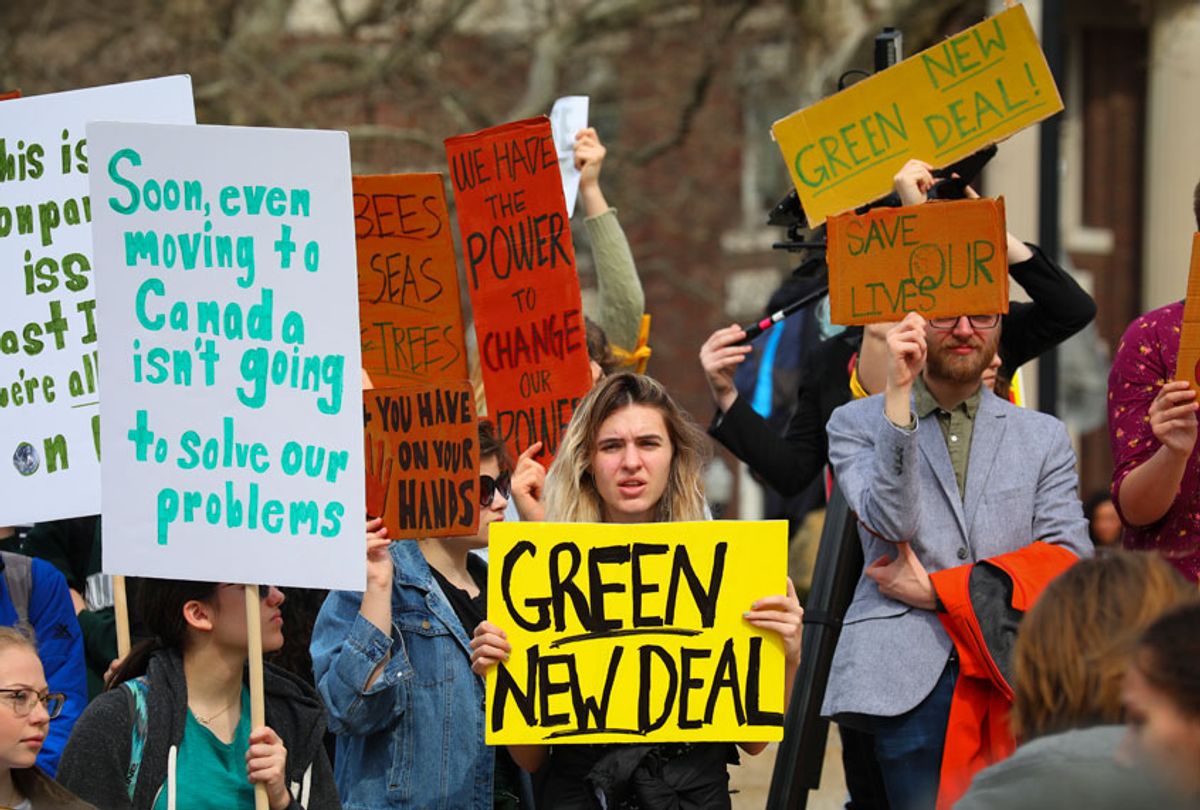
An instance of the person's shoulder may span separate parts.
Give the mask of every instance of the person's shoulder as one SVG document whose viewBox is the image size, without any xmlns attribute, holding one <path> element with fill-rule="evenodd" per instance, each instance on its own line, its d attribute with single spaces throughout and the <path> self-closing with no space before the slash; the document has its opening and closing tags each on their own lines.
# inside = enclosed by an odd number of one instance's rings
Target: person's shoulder
<svg viewBox="0 0 1200 810">
<path fill-rule="evenodd" d="M 1180 300 L 1149 311 L 1133 319 L 1127 327 L 1121 339 L 1122 344 L 1129 338 L 1136 338 L 1143 335 L 1151 335 L 1169 332 L 1178 332 L 1182 321 L 1184 306 L 1184 301 Z"/>
<path fill-rule="evenodd" d="M 129 729 L 131 721 L 132 694 L 129 687 L 124 684 L 120 684 L 99 694 L 87 704 L 73 731 L 77 732 L 90 730 L 92 734 L 107 735 L 115 729 Z"/>
</svg>

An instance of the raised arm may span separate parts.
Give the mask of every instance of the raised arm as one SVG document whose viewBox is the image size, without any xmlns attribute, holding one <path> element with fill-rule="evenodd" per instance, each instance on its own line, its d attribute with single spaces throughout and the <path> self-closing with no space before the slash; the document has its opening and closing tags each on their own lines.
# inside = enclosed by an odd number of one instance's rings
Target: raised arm
<svg viewBox="0 0 1200 810">
<path fill-rule="evenodd" d="M 607 152 L 594 128 L 587 128 L 576 134 L 575 163 L 580 172 L 580 195 L 586 216 L 585 221 L 595 262 L 600 310 L 598 320 L 612 344 L 630 352 L 637 346 L 641 317 L 645 309 L 645 297 L 629 243 L 617 219 L 616 210 L 609 206 L 600 187 L 601 168 Z"/>
<path fill-rule="evenodd" d="M 367 546 L 367 589 L 362 593 L 335 590 L 329 594 L 316 620 L 310 648 L 316 684 L 330 716 L 330 730 L 338 734 L 365 735 L 386 727 L 403 708 L 412 671 L 402 637 L 391 632 L 391 597 L 394 568 L 389 552 L 386 531 L 378 519 L 368 523 Z"/>
</svg>

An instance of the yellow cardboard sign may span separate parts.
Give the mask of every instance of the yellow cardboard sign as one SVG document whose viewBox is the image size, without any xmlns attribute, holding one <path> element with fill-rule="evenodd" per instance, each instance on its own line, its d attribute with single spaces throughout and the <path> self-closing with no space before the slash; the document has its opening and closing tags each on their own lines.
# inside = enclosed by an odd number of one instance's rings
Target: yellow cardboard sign
<svg viewBox="0 0 1200 810">
<path fill-rule="evenodd" d="M 971 314 L 1007 313 L 1009 301 L 1004 199 L 982 199 L 932 202 L 916 206 L 874 209 L 862 215 L 843 214 L 828 219 L 826 256 L 829 268 L 830 319 L 845 326 L 899 320 L 911 310 L 930 318 Z"/>
<path fill-rule="evenodd" d="M 1200 389 L 1200 231 L 1193 235 L 1193 241 L 1187 290 L 1183 316 L 1178 355 L 1174 380 L 1188 380 L 1196 388 Z"/>
<path fill-rule="evenodd" d="M 776 122 L 772 128 L 811 226 L 819 225 L 828 216 L 844 212 L 889 193 L 895 172 L 912 157 L 943 167 L 1062 110 L 1063 104 L 1024 7 L 1017 5 L 838 93 Z"/>
<path fill-rule="evenodd" d="M 756 629 L 742 617 L 756 599 L 786 593 L 786 521 L 707 521 L 651 524 L 513 523 L 492 524 L 489 541 L 488 618 L 506 632 L 513 653 L 488 673 L 486 687 L 486 740 L 487 744 L 703 741 L 779 741 L 782 737 L 784 670 L 783 644 L 775 634 Z"/>
</svg>

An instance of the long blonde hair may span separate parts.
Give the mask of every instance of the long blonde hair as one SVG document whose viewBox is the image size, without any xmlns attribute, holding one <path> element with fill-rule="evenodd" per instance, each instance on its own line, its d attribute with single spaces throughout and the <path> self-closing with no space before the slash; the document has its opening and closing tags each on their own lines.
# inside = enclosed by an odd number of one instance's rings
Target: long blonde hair
<svg viewBox="0 0 1200 810">
<path fill-rule="evenodd" d="M 701 473 L 707 444 L 705 435 L 673 400 L 660 383 L 647 376 L 629 373 L 608 376 L 600 381 L 580 403 L 573 416 L 546 479 L 546 520 L 562 522 L 604 522 L 603 505 L 591 473 L 591 462 L 596 450 L 596 438 L 602 424 L 616 412 L 630 406 L 641 405 L 656 408 L 663 417 L 672 449 L 672 458 L 667 486 L 657 506 L 656 522 L 703 520 L 706 513 Z"/>
</svg>

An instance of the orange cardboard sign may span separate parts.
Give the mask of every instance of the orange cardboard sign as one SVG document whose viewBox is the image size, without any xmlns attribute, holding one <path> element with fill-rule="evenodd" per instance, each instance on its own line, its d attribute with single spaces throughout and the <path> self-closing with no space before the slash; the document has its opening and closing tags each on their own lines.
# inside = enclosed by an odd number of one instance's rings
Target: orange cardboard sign
<svg viewBox="0 0 1200 810">
<path fill-rule="evenodd" d="M 1188 380 L 1195 388 L 1200 388 L 1200 231 L 1193 235 L 1192 249 L 1186 299 L 1184 307 L 1177 364 L 1174 376 L 1176 380 Z"/>
<path fill-rule="evenodd" d="M 468 381 L 403 388 L 373 389 L 362 392 L 367 471 L 367 514 L 382 517 L 392 539 L 405 539 L 474 534 L 478 525 L 478 438 L 473 397 Z"/>
<path fill-rule="evenodd" d="M 549 120 L 540 116 L 445 140 L 454 191 L 469 294 L 471 298 L 488 410 L 498 434 L 515 456 L 536 442 L 543 442 L 542 460 L 552 458 L 578 401 L 591 387 L 582 305 L 570 229 Z"/>
<path fill-rule="evenodd" d="M 1007 313 L 1009 302 L 1005 218 L 1002 198 L 939 202 L 900 208 L 876 208 L 862 215 L 846 214 L 828 219 L 827 260 L 829 268 L 831 319 L 833 323 L 851 325 L 901 320 L 908 311 L 915 311 L 927 318 L 969 314 Z"/>
<path fill-rule="evenodd" d="M 405 386 L 435 381 L 468 379 L 457 268 L 441 173 L 354 176 L 353 189 L 359 288 L 361 348 L 363 366 L 375 386 Z"/>
</svg>

